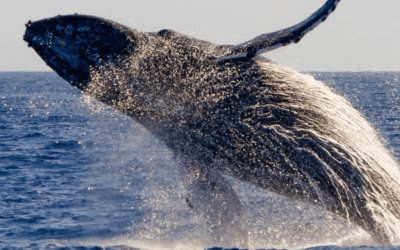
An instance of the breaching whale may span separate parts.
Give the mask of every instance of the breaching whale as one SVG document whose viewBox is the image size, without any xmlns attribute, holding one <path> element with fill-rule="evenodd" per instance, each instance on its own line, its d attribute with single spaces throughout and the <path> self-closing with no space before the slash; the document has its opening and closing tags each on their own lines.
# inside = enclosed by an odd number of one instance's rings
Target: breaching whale
<svg viewBox="0 0 400 250">
<path fill-rule="evenodd" d="M 380 244 L 391 244 L 400 239 L 400 174 L 396 160 L 383 146 L 371 125 L 343 98 L 312 77 L 282 66 L 263 58 L 260 54 L 299 41 L 304 35 L 326 19 L 335 9 L 340 0 L 329 0 L 307 19 L 294 26 L 275 32 L 262 35 L 238 45 L 221 45 L 199 40 L 167 29 L 152 33 L 141 32 L 102 18 L 77 14 L 55 17 L 27 23 L 24 39 L 55 72 L 76 88 L 132 117 L 168 146 L 174 154 L 178 163 L 184 167 L 185 184 L 189 192 L 187 202 L 189 206 L 205 216 L 210 233 L 218 243 L 231 242 L 239 246 L 247 244 L 247 231 L 240 202 L 236 194 L 223 175 L 227 175 L 273 192 L 314 204 L 351 221 L 367 231 Z"/>
</svg>

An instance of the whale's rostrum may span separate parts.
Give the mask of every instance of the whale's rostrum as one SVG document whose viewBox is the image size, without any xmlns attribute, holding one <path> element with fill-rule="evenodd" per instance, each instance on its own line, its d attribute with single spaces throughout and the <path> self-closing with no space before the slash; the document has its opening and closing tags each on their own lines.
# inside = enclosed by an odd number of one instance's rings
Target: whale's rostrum
<svg viewBox="0 0 400 250">
<path fill-rule="evenodd" d="M 246 224 L 240 202 L 235 192 L 222 174 L 228 175 L 267 190 L 322 207 L 351 221 L 366 230 L 379 244 L 390 244 L 399 240 L 400 224 L 400 176 L 397 163 L 392 156 L 383 146 L 371 125 L 343 98 L 334 93 L 322 83 L 309 76 L 279 65 L 259 56 L 259 54 L 296 42 L 325 19 L 336 7 L 340 0 L 328 0 L 321 8 L 303 22 L 283 30 L 259 36 L 247 42 L 237 45 L 219 45 L 199 40 L 170 30 L 148 33 L 135 30 L 109 20 L 91 16 L 77 15 L 59 16 L 28 23 L 24 38 L 52 69 L 67 81 L 87 94 L 119 110 L 140 123 L 172 150 L 178 163 L 183 166 L 186 186 L 189 192 L 187 200 L 188 205 L 205 216 L 210 232 L 217 244 L 244 246 L 248 245 Z"/>
</svg>

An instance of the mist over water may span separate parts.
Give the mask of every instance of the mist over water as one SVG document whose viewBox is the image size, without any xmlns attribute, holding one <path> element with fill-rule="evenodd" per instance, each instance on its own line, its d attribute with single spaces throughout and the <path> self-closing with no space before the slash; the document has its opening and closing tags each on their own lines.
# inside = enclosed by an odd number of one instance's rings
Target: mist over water
<svg viewBox="0 0 400 250">
<path fill-rule="evenodd" d="M 185 204 L 186 193 L 181 179 L 179 166 L 175 164 L 173 154 L 160 142 L 142 127 L 131 119 L 90 98 L 83 96 L 53 73 L 0 73 L 0 181 L 1 185 L 0 230 L 0 248 L 39 248 L 58 249 L 65 246 L 72 249 L 78 246 L 83 246 L 88 249 L 92 246 L 108 247 L 118 249 L 128 248 L 151 249 L 199 249 L 210 248 L 206 229 L 202 219 Z M 337 245 L 347 249 L 351 246 L 374 245 L 373 241 L 367 233 L 340 217 L 308 204 L 274 194 L 228 177 L 243 204 L 252 246 L 257 249 L 274 248 L 305 248 L 314 246 Z M 400 83 L 400 73 L 315 73 L 316 77 L 324 81 L 358 108 L 377 129 L 385 142 L 396 158 L 400 159 L 400 144 L 398 140 L 400 96 L 397 91 Z"/>
</svg>

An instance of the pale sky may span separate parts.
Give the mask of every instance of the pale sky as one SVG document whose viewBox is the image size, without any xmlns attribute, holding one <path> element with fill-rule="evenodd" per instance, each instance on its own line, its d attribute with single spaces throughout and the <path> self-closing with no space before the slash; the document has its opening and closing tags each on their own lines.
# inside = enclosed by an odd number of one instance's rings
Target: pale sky
<svg viewBox="0 0 400 250">
<path fill-rule="evenodd" d="M 138 30 L 145 31 L 156 31 L 167 28 L 201 39 L 222 44 L 237 44 L 248 40 L 260 34 L 272 32 L 297 23 L 305 19 L 325 2 L 324 0 L 199 0 L 67 0 L 31 0 L 27 1 L 17 0 L 0 0 L 0 71 L 45 71 L 50 69 L 22 39 L 25 29 L 24 24 L 29 20 L 36 20 L 61 14 L 71 14 L 75 13 L 95 15 L 111 19 Z M 299 43 L 262 55 L 279 63 L 304 71 L 400 71 L 400 0 L 342 0 L 337 9 L 327 20 L 310 33 Z"/>
</svg>

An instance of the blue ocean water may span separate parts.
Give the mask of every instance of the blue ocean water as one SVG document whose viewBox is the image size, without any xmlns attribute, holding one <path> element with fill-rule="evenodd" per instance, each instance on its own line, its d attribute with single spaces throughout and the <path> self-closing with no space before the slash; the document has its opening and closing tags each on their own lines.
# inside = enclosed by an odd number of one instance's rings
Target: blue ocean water
<svg viewBox="0 0 400 250">
<path fill-rule="evenodd" d="M 0 72 L 0 249 L 203 249 L 215 247 L 208 244 L 204 223 L 185 203 L 185 192 L 171 152 L 161 143 L 133 120 L 83 95 L 55 74 L 48 72 Z M 283 248 L 298 249 L 310 248 L 325 249 L 400 249 L 400 247 L 373 247 L 374 243 L 365 232 L 344 220 L 314 207 L 267 192 L 230 179 L 245 208 L 252 248 L 259 249 Z M 345 96 L 370 122 L 378 130 L 382 140 L 398 160 L 400 160 L 400 72 L 366 72 L 354 73 L 344 72 L 310 73 L 333 88 L 338 93 Z"/>
</svg>

